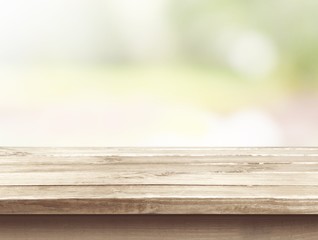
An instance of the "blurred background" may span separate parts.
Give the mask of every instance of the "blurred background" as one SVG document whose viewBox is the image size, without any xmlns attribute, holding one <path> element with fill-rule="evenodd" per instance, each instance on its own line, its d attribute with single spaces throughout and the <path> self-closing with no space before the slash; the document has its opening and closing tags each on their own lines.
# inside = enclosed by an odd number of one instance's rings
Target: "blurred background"
<svg viewBox="0 0 318 240">
<path fill-rule="evenodd" d="M 296 146 L 318 146 L 318 1 L 313 0 L 88 0 L 0 0 L 0 145 L 5 146 Z"/>
</svg>

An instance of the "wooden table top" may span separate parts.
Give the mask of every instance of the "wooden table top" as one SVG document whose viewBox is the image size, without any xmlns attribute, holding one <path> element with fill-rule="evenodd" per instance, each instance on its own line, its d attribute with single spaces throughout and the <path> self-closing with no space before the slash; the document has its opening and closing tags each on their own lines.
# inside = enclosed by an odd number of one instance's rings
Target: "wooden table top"
<svg viewBox="0 0 318 240">
<path fill-rule="evenodd" d="M 21 148 L 1 147 L 0 152 L 0 214 L 318 214 L 318 148 Z"/>
</svg>

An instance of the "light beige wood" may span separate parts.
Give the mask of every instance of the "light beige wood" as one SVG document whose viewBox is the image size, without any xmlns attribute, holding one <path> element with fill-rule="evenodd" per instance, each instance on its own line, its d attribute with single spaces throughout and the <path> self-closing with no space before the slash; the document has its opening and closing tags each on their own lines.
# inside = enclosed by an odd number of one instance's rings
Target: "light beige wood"
<svg viewBox="0 0 318 240">
<path fill-rule="evenodd" d="M 156 240 L 188 240 L 192 239 L 209 240 L 312 240 L 316 240 L 318 235 L 318 216 L 248 216 L 184 215 L 180 216 L 170 215 L 147 215 L 132 215 L 128 216 L 122 215 L 76 216 L 32 216 L 0 216 L 0 238 L 7 240 L 61 240 L 65 239 L 88 240 L 147 240 L 151 239 Z"/>
<path fill-rule="evenodd" d="M 318 148 L 9 148 L 0 148 L 0 214 L 318 214 Z"/>
<path fill-rule="evenodd" d="M 127 147 L 123 148 L 112 147 L 104 148 L 97 147 L 83 148 L 78 148 L 70 147 L 66 148 L 42 147 L 18 147 L 14 148 L 6 147 L 2 147 L 0 151 L 1 155 L 8 156 L 26 156 L 30 155 L 45 156 L 137 156 L 181 156 L 202 156 L 206 155 L 213 156 L 237 156 L 241 155 L 250 156 L 299 156 L 318 155 L 318 148 L 314 147 L 261 147 L 249 148 L 245 147 L 241 148 L 235 148 L 231 147 L 227 148 L 220 148 L 196 147 L 192 148 L 170 147 L 166 148 L 162 147 L 155 147 L 157 148 L 149 147 L 145 148 L 141 147 L 137 148 L 131 148 Z"/>
</svg>

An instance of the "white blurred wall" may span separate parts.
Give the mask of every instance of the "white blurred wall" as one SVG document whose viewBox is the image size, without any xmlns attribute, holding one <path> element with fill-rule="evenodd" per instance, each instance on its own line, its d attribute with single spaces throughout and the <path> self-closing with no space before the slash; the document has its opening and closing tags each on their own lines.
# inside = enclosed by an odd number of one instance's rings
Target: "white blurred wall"
<svg viewBox="0 0 318 240">
<path fill-rule="evenodd" d="M 53 1 L 47 0 L 14 0 L 10 1 L 0 0 L 0 63 L 21 63 L 74 61 L 91 62 L 109 61 L 146 60 L 158 59 L 169 56 L 173 50 L 170 39 L 169 24 L 167 16 L 168 0 L 105 0 L 57 0 Z"/>
</svg>

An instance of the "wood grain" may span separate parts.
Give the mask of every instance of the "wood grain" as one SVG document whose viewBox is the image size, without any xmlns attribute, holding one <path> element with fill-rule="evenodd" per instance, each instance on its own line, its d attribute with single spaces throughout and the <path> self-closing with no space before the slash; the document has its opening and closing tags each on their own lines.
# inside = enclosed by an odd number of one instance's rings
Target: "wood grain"
<svg viewBox="0 0 318 240">
<path fill-rule="evenodd" d="M 72 216 L 68 215 L 50 216 L 43 215 L 39 216 L 30 215 L 26 216 L 8 216 L 4 215 L 0 217 L 0 227 L 1 239 L 10 240 L 61 240 L 65 239 L 88 240 L 147 240 L 151 239 L 156 240 L 188 240 L 192 239 L 207 240 L 307 240 L 316 240 L 318 233 L 318 216 L 305 216 L 301 215 L 295 216 L 261 216 L 255 215 L 251 216 L 201 215 L 146 215 L 84 215 Z"/>
<path fill-rule="evenodd" d="M 0 214 L 318 214 L 318 148 L 21 148 L 7 148 L 0 148 Z"/>
</svg>

